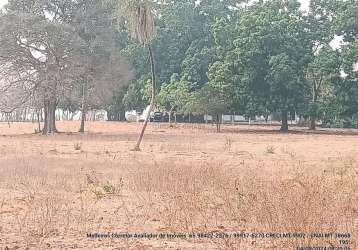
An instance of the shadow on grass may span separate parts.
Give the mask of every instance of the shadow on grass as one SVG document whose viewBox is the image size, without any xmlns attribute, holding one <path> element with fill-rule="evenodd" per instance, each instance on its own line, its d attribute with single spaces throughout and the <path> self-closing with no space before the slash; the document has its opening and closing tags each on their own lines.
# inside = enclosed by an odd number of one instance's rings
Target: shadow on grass
<svg viewBox="0 0 358 250">
<path fill-rule="evenodd" d="M 240 128 L 228 129 L 223 128 L 222 131 L 223 134 L 227 133 L 246 134 L 269 135 L 321 135 L 342 136 L 358 136 L 358 129 L 324 129 L 320 128 L 316 130 L 311 130 L 303 128 L 293 127 L 295 128 L 290 128 L 288 132 L 281 132 L 279 128 L 281 127 L 277 126 L 277 129 L 262 129 L 258 128 L 248 129 L 245 128 L 241 129 Z M 258 127 L 258 124 L 254 126 Z"/>
</svg>

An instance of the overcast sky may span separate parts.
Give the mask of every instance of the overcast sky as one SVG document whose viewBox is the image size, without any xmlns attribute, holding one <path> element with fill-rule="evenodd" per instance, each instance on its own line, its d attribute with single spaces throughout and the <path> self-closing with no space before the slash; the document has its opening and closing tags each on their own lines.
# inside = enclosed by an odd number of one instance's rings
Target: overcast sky
<svg viewBox="0 0 358 250">
<path fill-rule="evenodd" d="M 0 0 L 0 8 L 8 1 L 6 0 Z"/>
</svg>

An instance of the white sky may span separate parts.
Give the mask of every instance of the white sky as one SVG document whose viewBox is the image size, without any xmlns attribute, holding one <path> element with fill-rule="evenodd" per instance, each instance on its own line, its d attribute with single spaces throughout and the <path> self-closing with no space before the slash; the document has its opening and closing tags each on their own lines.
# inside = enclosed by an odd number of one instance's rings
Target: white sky
<svg viewBox="0 0 358 250">
<path fill-rule="evenodd" d="M 6 5 L 7 0 L 0 0 L 0 8 L 2 8 L 5 3 Z"/>
</svg>

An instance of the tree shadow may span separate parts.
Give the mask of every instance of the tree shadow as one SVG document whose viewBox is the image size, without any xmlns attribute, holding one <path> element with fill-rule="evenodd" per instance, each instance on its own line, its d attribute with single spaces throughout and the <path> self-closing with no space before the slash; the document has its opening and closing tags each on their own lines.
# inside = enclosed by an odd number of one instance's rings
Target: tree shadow
<svg viewBox="0 0 358 250">
<path fill-rule="evenodd" d="M 327 129 L 319 128 L 315 130 L 311 130 L 302 128 L 290 128 L 288 132 L 280 132 L 279 127 L 276 129 L 262 129 L 258 128 L 248 129 L 244 128 L 240 129 L 241 128 L 231 129 L 223 129 L 222 132 L 225 133 L 247 134 L 266 135 L 318 135 L 341 136 L 358 136 L 358 129 Z M 264 126 L 267 127 L 269 126 Z"/>
</svg>

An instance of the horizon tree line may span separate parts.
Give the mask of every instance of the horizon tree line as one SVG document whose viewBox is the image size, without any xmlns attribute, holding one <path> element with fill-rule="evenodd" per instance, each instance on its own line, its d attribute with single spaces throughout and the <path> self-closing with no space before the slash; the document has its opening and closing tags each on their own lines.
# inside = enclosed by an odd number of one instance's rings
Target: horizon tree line
<svg viewBox="0 0 358 250">
<path fill-rule="evenodd" d="M 44 110 L 45 120 L 42 130 L 44 134 L 56 132 L 54 114 L 57 107 L 81 109 L 83 116 L 79 131 L 84 132 L 85 113 L 90 109 L 102 107 L 114 115 L 125 110 L 143 109 L 149 104 L 151 108 L 165 110 L 171 114 L 211 114 L 219 123 L 220 115 L 227 113 L 238 113 L 250 116 L 280 113 L 281 131 L 288 132 L 288 113 L 295 113 L 306 118 L 310 129 L 316 129 L 317 120 L 321 120 L 325 126 L 334 126 L 343 121 L 343 126 L 353 126 L 358 117 L 357 95 L 358 91 L 357 74 L 358 51 L 357 30 L 358 2 L 353 0 L 311 0 L 309 11 L 302 11 L 297 0 L 285 1 L 281 0 L 259 1 L 247 6 L 244 1 L 226 0 L 222 1 L 206 0 L 200 1 L 104 0 L 76 1 L 56 0 L 35 1 L 23 0 L 18 1 L 10 0 L 0 16 L 0 53 L 1 95 L 0 110 L 8 112 L 25 105 L 35 106 Z M 148 121 L 147 117 L 135 148 L 138 151 Z M 338 36 L 342 41 L 338 48 L 332 48 L 331 43 Z"/>
</svg>

